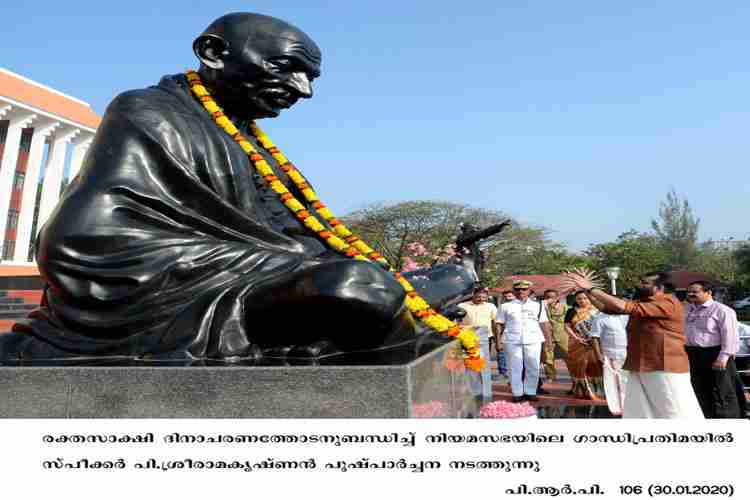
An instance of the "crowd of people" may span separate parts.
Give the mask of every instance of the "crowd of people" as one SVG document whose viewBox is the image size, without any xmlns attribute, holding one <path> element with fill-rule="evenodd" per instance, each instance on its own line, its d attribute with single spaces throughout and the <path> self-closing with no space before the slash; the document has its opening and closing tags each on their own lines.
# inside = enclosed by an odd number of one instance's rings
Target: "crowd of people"
<svg viewBox="0 0 750 500">
<path fill-rule="evenodd" d="M 744 388 L 733 359 L 741 351 L 740 332 L 745 326 L 738 322 L 735 311 L 714 299 L 714 288 L 703 280 L 690 283 L 685 304 L 671 292 L 667 274 L 653 273 L 643 276 L 632 301 L 613 296 L 598 288 L 595 274 L 583 269 L 566 273 L 564 282 L 574 299 L 571 305 L 562 302 L 558 290 L 545 290 L 543 297 L 535 298 L 530 281 L 516 280 L 511 289 L 503 291 L 498 305 L 491 303 L 487 288 L 476 289 L 471 300 L 458 306 L 466 312 L 461 323 L 475 328 L 480 337 L 483 357 L 489 359 L 493 339 L 496 347 L 498 375 L 507 379 L 514 402 L 538 401 L 538 395 L 550 394 L 543 388 L 545 381 L 555 381 L 558 376 L 555 359 L 562 359 L 572 380 L 568 396 L 594 401 L 605 399 L 611 413 L 628 418 L 744 418 L 747 412 Z M 490 364 L 472 380 L 472 391 L 483 402 L 492 399 Z"/>
</svg>

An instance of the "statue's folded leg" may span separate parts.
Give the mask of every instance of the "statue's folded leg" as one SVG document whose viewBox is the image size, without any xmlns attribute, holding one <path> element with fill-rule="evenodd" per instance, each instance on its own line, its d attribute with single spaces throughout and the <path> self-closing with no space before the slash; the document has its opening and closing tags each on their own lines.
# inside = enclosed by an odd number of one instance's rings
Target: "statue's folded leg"
<svg viewBox="0 0 750 500">
<path fill-rule="evenodd" d="M 319 262 L 289 275 L 284 282 L 260 289 L 250 297 L 245 305 L 246 322 L 254 342 L 260 345 L 268 355 L 315 357 L 336 352 L 349 352 L 379 348 L 415 339 L 415 324 L 405 305 L 405 291 L 392 275 L 371 262 L 337 259 Z"/>
<path fill-rule="evenodd" d="M 415 340 L 424 327 L 417 325 L 405 305 L 405 291 L 391 274 L 372 263 L 346 259 L 312 260 L 293 271 L 266 283 L 236 286 L 219 293 L 205 293 L 190 300 L 190 307 L 181 309 L 168 324 L 168 329 L 118 334 L 112 327 L 94 331 L 103 334 L 97 337 L 87 336 L 66 328 L 70 324 L 56 320 L 50 307 L 43 307 L 33 313 L 31 318 L 16 325 L 14 334 L 5 334 L 0 341 L 0 359 L 62 359 L 111 357 L 169 359 L 256 359 L 260 357 L 318 358 L 333 354 L 387 348 Z M 470 288 L 471 278 L 458 266 L 448 265 L 435 268 L 421 276 L 410 276 L 411 281 L 432 306 L 442 311 Z"/>
</svg>

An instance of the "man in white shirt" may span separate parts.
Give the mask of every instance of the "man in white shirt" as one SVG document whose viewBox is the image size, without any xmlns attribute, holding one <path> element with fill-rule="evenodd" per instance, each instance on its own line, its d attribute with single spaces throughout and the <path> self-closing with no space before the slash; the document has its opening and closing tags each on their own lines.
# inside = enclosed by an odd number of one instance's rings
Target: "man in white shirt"
<svg viewBox="0 0 750 500">
<path fill-rule="evenodd" d="M 488 362 L 479 374 L 472 373 L 469 378 L 473 395 L 485 401 L 491 401 L 492 395 L 491 370 L 489 364 L 490 351 L 489 346 L 489 337 L 491 332 L 497 337 L 497 307 L 488 301 L 488 292 L 486 288 L 476 288 L 473 293 L 472 300 L 458 305 L 466 314 L 461 321 L 462 325 L 473 328 L 479 337 L 482 357 Z"/>
<path fill-rule="evenodd" d="M 510 368 L 510 377 L 513 401 L 518 402 L 525 400 L 532 401 L 539 400 L 536 395 L 540 369 L 540 356 L 543 343 L 550 342 L 551 334 L 546 309 L 542 303 L 529 299 L 531 282 L 524 280 L 520 280 L 513 283 L 514 300 L 501 305 L 497 316 L 498 330 L 497 339 L 498 345 L 503 342 L 508 364 Z"/>
<path fill-rule="evenodd" d="M 626 328 L 629 321 L 629 315 L 623 315 L 600 313 L 594 317 L 589 335 L 592 340 L 594 352 L 603 366 L 604 389 L 609 409 L 614 415 L 621 415 L 624 404 L 625 389 L 627 381 L 627 373 L 622 370 L 627 355 L 627 333 Z"/>
</svg>

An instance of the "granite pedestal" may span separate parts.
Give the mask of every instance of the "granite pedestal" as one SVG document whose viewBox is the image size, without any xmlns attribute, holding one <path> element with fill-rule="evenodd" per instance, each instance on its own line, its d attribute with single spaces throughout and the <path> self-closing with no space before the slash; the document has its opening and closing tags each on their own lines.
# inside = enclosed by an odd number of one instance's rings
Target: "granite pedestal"
<svg viewBox="0 0 750 500">
<path fill-rule="evenodd" d="M 425 415 L 424 407 L 431 416 L 462 417 L 476 411 L 474 400 L 467 390 L 465 372 L 451 370 L 446 358 L 457 346 L 456 342 L 431 347 L 428 352 L 406 362 L 398 353 L 390 357 L 385 353 L 379 357 L 392 360 L 371 365 L 356 357 L 341 360 L 345 365 L 327 366 L 159 366 L 152 364 L 121 366 L 0 366 L 0 418 L 356 418 L 407 418 Z"/>
</svg>

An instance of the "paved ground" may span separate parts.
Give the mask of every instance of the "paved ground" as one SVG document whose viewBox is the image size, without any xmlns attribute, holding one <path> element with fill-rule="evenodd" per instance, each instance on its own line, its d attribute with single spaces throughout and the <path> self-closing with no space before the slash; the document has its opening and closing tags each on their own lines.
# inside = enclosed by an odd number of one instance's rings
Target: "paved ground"
<svg viewBox="0 0 750 500">
<path fill-rule="evenodd" d="M 539 416 L 549 418 L 614 418 L 607 408 L 606 401 L 592 401 L 575 398 L 566 393 L 571 387 L 571 379 L 562 360 L 556 360 L 556 366 L 558 373 L 557 380 L 553 382 L 548 382 L 542 387 L 551 394 L 545 395 L 539 395 L 539 401 L 530 403 L 538 409 Z M 493 379 L 493 400 L 510 401 L 512 396 L 510 388 L 506 378 L 497 376 L 496 364 L 492 363 Z"/>
</svg>

